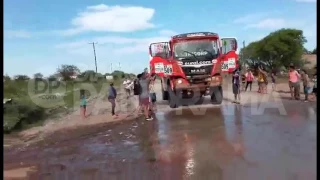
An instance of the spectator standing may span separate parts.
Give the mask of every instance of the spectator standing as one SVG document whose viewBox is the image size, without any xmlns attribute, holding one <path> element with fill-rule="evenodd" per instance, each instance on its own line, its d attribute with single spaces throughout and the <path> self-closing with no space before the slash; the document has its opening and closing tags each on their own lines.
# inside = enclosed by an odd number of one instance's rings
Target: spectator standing
<svg viewBox="0 0 320 180">
<path fill-rule="evenodd" d="M 240 101 L 238 102 L 239 95 L 240 91 L 240 71 L 238 68 L 233 71 L 232 81 L 232 85 L 234 97 L 234 103 L 239 103 Z"/>
<path fill-rule="evenodd" d="M 250 87 L 250 92 L 252 89 L 252 83 L 254 79 L 254 76 L 250 69 L 249 69 L 247 73 L 245 74 L 246 78 L 246 83 L 245 90 L 246 92 L 249 85 Z"/>
<path fill-rule="evenodd" d="M 141 101 L 140 102 L 141 87 L 139 81 L 141 79 L 142 75 L 142 73 L 140 74 L 138 74 L 136 79 L 134 81 L 133 88 L 135 99 L 138 103 L 137 110 L 138 115 L 142 110 Z"/>
<path fill-rule="evenodd" d="M 148 120 L 153 120 L 149 113 L 150 105 L 150 101 L 149 99 L 150 95 L 149 86 L 150 82 L 150 78 L 148 78 L 146 73 L 143 73 L 142 76 L 139 81 L 140 86 L 141 90 L 141 92 L 139 96 L 140 102 L 142 107 L 144 111 L 145 119 Z"/>
<path fill-rule="evenodd" d="M 115 114 L 116 100 L 117 96 L 117 92 L 115 88 L 114 89 L 114 84 L 112 83 L 110 83 L 110 86 L 108 92 L 108 100 L 111 104 L 112 107 L 111 112 L 112 116 L 115 118 L 118 116 Z"/>
<path fill-rule="evenodd" d="M 299 79 L 301 78 L 301 75 L 296 71 L 294 66 L 292 65 L 290 65 L 289 70 L 289 85 L 291 97 L 293 99 L 300 100 L 300 83 Z"/>
<path fill-rule="evenodd" d="M 267 93 L 267 82 L 268 84 L 267 77 L 267 73 L 265 72 L 263 67 L 258 67 L 258 78 L 259 92 L 265 94 Z"/>
<path fill-rule="evenodd" d="M 85 98 L 84 90 L 81 94 L 80 99 L 80 113 L 82 118 L 84 119 L 86 116 L 87 101 L 86 96 Z"/>
<path fill-rule="evenodd" d="M 310 85 L 310 79 L 306 71 L 304 70 L 303 69 L 301 73 L 301 77 L 303 84 L 303 88 L 305 96 L 305 102 L 308 102 L 309 101 L 308 97 L 310 93 L 311 94 L 312 91 Z"/>
<path fill-rule="evenodd" d="M 129 98 L 131 94 L 131 90 L 132 82 L 128 79 L 126 78 L 123 83 L 125 89 L 126 95 L 127 93 L 127 98 Z"/>
</svg>

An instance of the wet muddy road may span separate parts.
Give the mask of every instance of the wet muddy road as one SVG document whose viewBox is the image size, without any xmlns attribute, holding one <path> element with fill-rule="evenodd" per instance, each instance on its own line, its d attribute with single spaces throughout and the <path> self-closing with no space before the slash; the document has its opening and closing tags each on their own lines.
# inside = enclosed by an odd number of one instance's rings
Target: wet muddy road
<svg viewBox="0 0 320 180">
<path fill-rule="evenodd" d="M 77 180 L 86 179 L 90 180 L 97 179 L 128 179 L 147 180 L 151 179 L 176 180 L 184 179 L 247 180 L 267 180 L 298 179 L 309 180 L 316 179 L 316 133 L 317 129 L 315 103 L 308 103 L 288 101 L 283 101 L 287 115 L 280 115 L 277 109 L 267 109 L 261 114 L 253 115 L 254 108 L 250 105 L 225 105 L 208 109 L 202 115 L 189 108 L 180 110 L 161 112 L 156 113 L 154 121 L 145 121 L 141 119 L 109 125 L 94 126 L 75 131 L 64 131 L 58 132 L 53 136 L 39 143 L 25 147 L 4 148 L 4 165 L 6 177 L 21 177 L 21 179 L 73 179 Z"/>
</svg>

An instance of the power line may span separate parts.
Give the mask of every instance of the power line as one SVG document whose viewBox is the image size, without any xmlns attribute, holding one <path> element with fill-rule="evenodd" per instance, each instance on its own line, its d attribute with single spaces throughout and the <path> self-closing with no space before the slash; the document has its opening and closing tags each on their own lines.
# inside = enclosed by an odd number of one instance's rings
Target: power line
<svg viewBox="0 0 320 180">
<path fill-rule="evenodd" d="M 93 46 L 94 56 L 95 62 L 96 74 L 97 72 L 97 62 L 96 57 L 95 44 L 99 44 L 97 42 L 93 42 L 88 44 L 92 44 Z"/>
</svg>

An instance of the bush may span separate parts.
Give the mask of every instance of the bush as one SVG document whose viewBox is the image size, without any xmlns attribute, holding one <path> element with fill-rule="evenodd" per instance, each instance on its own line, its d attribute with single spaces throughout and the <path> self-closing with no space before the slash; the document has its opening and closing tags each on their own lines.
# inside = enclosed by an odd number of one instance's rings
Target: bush
<svg viewBox="0 0 320 180">
<path fill-rule="evenodd" d="M 5 133 L 10 133 L 11 131 L 20 129 L 27 125 L 33 124 L 42 120 L 46 117 L 46 114 L 45 109 L 36 105 L 31 101 L 27 99 L 18 99 L 17 101 L 13 100 L 13 102 L 9 104 L 5 104 L 4 107 L 4 117 L 3 128 Z"/>
</svg>

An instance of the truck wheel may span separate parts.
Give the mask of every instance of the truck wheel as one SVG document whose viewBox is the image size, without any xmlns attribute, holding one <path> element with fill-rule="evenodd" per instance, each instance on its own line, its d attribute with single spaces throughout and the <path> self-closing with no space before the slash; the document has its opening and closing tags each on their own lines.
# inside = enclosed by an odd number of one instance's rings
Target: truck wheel
<svg viewBox="0 0 320 180">
<path fill-rule="evenodd" d="M 162 99 L 164 100 L 168 100 L 168 95 L 169 97 L 168 92 L 169 91 L 164 91 L 163 89 L 162 94 Z"/>
<path fill-rule="evenodd" d="M 220 86 L 213 88 L 212 92 L 211 99 L 212 104 L 221 104 L 223 99 L 223 94 L 222 87 Z"/>
<path fill-rule="evenodd" d="M 168 92 L 168 99 L 170 108 L 178 108 L 179 106 L 180 101 L 178 96 L 177 96 L 175 92 L 173 92 L 169 87 Z"/>
</svg>

